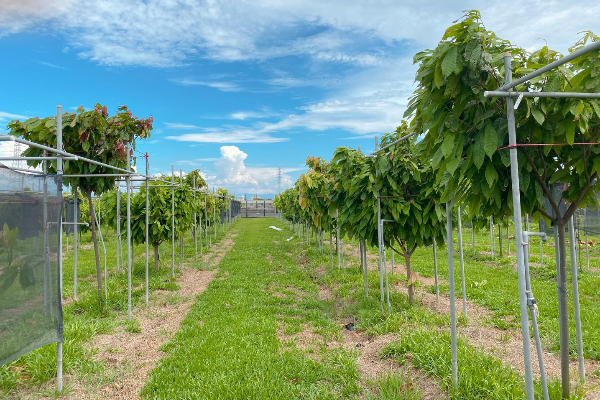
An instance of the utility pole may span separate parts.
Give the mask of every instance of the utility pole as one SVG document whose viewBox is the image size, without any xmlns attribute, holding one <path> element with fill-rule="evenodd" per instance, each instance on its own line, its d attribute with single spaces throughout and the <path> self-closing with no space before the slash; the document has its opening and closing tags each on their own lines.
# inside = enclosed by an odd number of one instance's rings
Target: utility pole
<svg viewBox="0 0 600 400">
<path fill-rule="evenodd" d="M 281 167 L 278 167 L 278 176 L 277 174 L 278 180 L 278 194 L 281 193 L 282 187 L 282 174 Z"/>
<path fill-rule="evenodd" d="M 13 162 L 13 168 L 23 168 L 23 161 L 18 159 L 19 157 L 20 159 L 23 150 L 20 143 L 14 142 L 13 143 L 13 155 L 15 159 Z"/>
</svg>

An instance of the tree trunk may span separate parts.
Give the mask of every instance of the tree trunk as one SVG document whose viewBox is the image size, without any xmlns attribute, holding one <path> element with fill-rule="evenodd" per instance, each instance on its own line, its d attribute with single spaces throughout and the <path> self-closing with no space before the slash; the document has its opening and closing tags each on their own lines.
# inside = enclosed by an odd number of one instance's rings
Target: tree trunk
<svg viewBox="0 0 600 400">
<path fill-rule="evenodd" d="M 94 207 L 92 197 L 92 191 L 87 190 L 86 193 L 88 201 L 90 213 L 90 218 L 92 239 L 94 248 L 97 279 L 98 294 L 99 302 L 102 303 L 102 278 L 100 266 L 99 253 L 98 242 L 96 228 L 96 219 Z"/>
<path fill-rule="evenodd" d="M 157 242 L 153 243 L 154 253 L 154 268 L 157 273 L 159 270 L 159 243 L 155 243 Z"/>
<path fill-rule="evenodd" d="M 569 351 L 569 317 L 568 310 L 567 287 L 566 252 L 566 245 L 565 224 L 557 224 L 558 232 L 559 259 L 560 263 L 559 268 L 559 275 L 557 278 L 557 282 L 559 290 L 559 321 L 560 343 L 561 370 L 562 392 L 563 398 L 568 398 L 570 390 L 569 367 L 569 362 L 570 358 Z"/>
<path fill-rule="evenodd" d="M 412 307 L 413 302 L 414 292 L 414 282 L 411 282 L 411 273 L 412 275 L 411 267 L 410 258 L 411 260 L 411 255 L 405 252 L 404 256 L 406 267 L 407 278 L 408 286 L 409 299 L 409 303 Z"/>
</svg>

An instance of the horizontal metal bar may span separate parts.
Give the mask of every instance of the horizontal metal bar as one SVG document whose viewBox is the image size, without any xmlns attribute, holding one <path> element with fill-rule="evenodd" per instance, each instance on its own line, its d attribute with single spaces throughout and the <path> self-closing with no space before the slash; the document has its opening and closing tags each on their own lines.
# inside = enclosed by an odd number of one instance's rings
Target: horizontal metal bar
<svg viewBox="0 0 600 400">
<path fill-rule="evenodd" d="M 411 133 L 406 135 L 384 146 L 379 149 L 368 155 L 368 157 L 373 157 L 378 153 L 392 146 L 409 138 L 415 135 L 419 132 L 413 132 Z"/>
<path fill-rule="evenodd" d="M 76 157 L 79 161 L 83 161 L 91 163 L 100 166 L 118 171 L 128 173 L 135 173 L 135 171 L 130 171 L 116 167 L 83 157 L 47 146 L 12 136 L 8 135 L 0 134 L 0 141 L 11 141 L 23 144 L 50 152 L 68 157 Z"/>
<path fill-rule="evenodd" d="M 18 161 L 25 160 L 23 161 L 32 160 L 37 160 L 41 161 L 50 160 L 55 160 L 57 159 L 56 155 L 55 157 L 45 157 L 41 156 L 43 157 L 0 157 L 0 161 Z M 76 160 L 79 158 L 75 157 L 63 157 L 63 159 L 70 160 Z"/>
<path fill-rule="evenodd" d="M 67 222 L 63 221 L 62 224 L 65 225 L 82 225 L 89 226 L 89 224 L 87 223 L 81 223 Z"/>
<path fill-rule="evenodd" d="M 600 99 L 600 93 L 592 93 L 570 92 L 508 92 L 502 91 L 496 90 L 498 91 L 485 91 L 484 94 L 485 97 L 520 97 L 520 96 L 532 98 L 585 98 Z"/>
<path fill-rule="evenodd" d="M 498 91 L 504 91 L 509 90 L 520 84 L 528 81 L 542 74 L 551 70 L 572 60 L 590 52 L 595 50 L 600 49 L 600 41 L 591 44 L 575 52 L 568 55 L 522 77 L 504 85 L 498 88 Z"/>
<path fill-rule="evenodd" d="M 38 174 L 45 175 L 44 172 L 36 170 L 31 169 L 19 168 L 15 168 L 7 166 L 3 166 L 6 167 L 8 169 L 15 171 L 21 172 L 25 172 L 34 174 Z"/>
<path fill-rule="evenodd" d="M 61 176 L 68 178 L 81 177 L 121 177 L 124 175 L 129 175 L 126 173 L 122 174 L 65 174 Z"/>
</svg>

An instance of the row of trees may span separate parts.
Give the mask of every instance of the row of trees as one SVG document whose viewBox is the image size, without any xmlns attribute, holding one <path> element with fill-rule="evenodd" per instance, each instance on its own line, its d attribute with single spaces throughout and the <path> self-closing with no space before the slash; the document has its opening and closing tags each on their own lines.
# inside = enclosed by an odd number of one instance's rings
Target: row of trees
<svg viewBox="0 0 600 400">
<path fill-rule="evenodd" d="M 74 113 L 66 112 L 62 115 L 62 134 L 64 150 L 75 155 L 95 160 L 120 169 L 128 169 L 128 160 L 134 153 L 137 140 L 149 138 L 152 130 L 153 117 L 136 118 L 126 106 L 120 106 L 115 115 L 110 116 L 106 107 L 96 103 L 93 110 L 87 111 L 81 106 Z M 102 303 L 102 276 L 100 266 L 97 234 L 96 215 L 98 208 L 108 225 L 116 228 L 117 214 L 115 181 L 124 177 L 113 176 L 116 170 L 79 160 L 65 160 L 63 166 L 63 184 L 71 189 L 78 188 L 88 201 L 82 208 L 81 222 L 88 222 L 91 232 L 95 255 L 98 297 Z M 194 170 L 183 178 L 175 177 L 175 235 L 180 237 L 194 226 L 194 214 L 205 222 L 216 223 L 226 205 L 228 194 L 226 190 L 220 188 L 218 193 L 222 198 L 203 195 L 194 191 L 192 186 L 199 189 L 207 185 L 198 170 Z M 171 238 L 171 189 L 158 182 L 151 182 L 149 190 L 149 243 L 154 248 L 155 268 L 158 269 L 158 245 Z M 8 125 L 9 134 L 53 148 L 57 146 L 57 126 L 56 115 L 41 119 L 37 117 L 23 121 L 13 120 Z M 133 243 L 145 243 L 146 194 L 143 188 L 131 197 L 131 230 Z M 22 155 L 28 157 L 43 157 L 43 150 L 30 146 Z M 120 213 L 121 229 L 126 230 L 126 202 L 122 200 Z M 56 161 L 47 162 L 48 173 L 57 173 Z M 28 165 L 35 167 L 41 164 L 41 160 L 29 160 Z M 94 201 L 94 195 L 101 198 Z"/>
<path fill-rule="evenodd" d="M 377 243 L 377 201 L 381 202 L 381 218 L 395 221 L 385 225 L 385 244 L 405 257 L 409 288 L 411 284 L 410 257 L 417 247 L 444 241 L 444 202 L 460 205 L 474 223 L 484 224 L 482 216 L 492 216 L 497 221 L 504 220 L 513 214 L 506 108 L 504 99 L 484 97 L 485 90 L 495 90 L 504 83 L 504 55 L 512 55 L 511 69 L 517 78 L 561 58 L 561 54 L 544 46 L 535 52 L 529 52 L 510 43 L 485 28 L 477 11 L 470 11 L 447 30 L 438 45 L 415 55 L 414 62 L 419 66 L 415 79 L 417 87 L 409 102 L 404 116 L 409 122 L 403 122 L 394 133 L 384 135 L 381 141 L 382 147 L 410 133 L 414 136 L 371 156 L 347 147 L 337 148 L 330 163 L 314 157 L 307 158 L 308 171 L 299 178 L 294 189 L 289 189 L 277 197 L 276 203 L 286 219 L 299 218 L 309 220 L 317 227 L 337 216 L 336 222 L 345 234 L 361 238 L 372 245 Z M 522 211 L 557 226 L 560 253 L 558 282 L 561 319 L 568 319 L 565 226 L 577 208 L 595 205 L 595 185 L 600 169 L 600 107 L 599 101 L 570 98 L 523 98 L 515 112 Z M 596 49 L 518 87 L 514 90 L 528 92 L 600 92 L 600 55 Z M 599 38 L 591 32 L 586 33 L 568 52 L 574 52 Z M 567 188 L 559 199 L 552 195 L 552 186 L 557 183 L 565 184 Z M 561 330 L 561 347 L 569 347 L 568 331 Z M 568 394 L 568 382 L 563 375 L 563 396 Z M 562 201 L 569 205 L 565 212 L 558 209 Z M 550 208 L 544 208 L 544 201 L 549 202 Z"/>
</svg>

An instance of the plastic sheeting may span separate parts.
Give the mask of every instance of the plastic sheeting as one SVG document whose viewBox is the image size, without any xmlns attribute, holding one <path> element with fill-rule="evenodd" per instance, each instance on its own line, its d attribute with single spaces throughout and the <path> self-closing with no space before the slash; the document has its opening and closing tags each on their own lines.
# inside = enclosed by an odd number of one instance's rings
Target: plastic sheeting
<svg viewBox="0 0 600 400">
<path fill-rule="evenodd" d="M 62 198 L 56 176 L 26 174 L 13 171 L 5 167 L 0 167 L 0 366 L 30 351 L 49 343 L 62 341 L 62 312 L 59 290 L 58 255 L 60 232 L 60 219 L 62 211 Z"/>
</svg>

